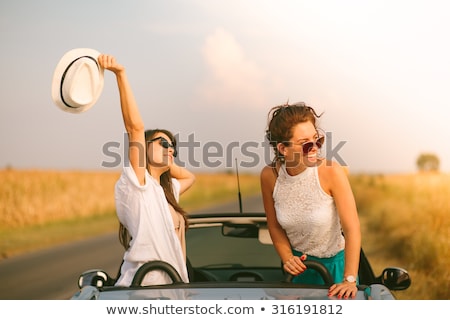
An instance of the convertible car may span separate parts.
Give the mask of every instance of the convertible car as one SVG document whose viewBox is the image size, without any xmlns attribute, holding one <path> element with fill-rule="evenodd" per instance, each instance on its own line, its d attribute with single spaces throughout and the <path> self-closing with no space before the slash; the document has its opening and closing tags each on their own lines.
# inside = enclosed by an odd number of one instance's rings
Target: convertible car
<svg viewBox="0 0 450 320">
<path fill-rule="evenodd" d="M 70 298 L 75 300 L 96 299 L 118 300 L 159 299 L 192 300 L 237 300 L 320 299 L 338 299 L 326 295 L 333 280 L 324 266 L 314 261 L 306 261 L 307 267 L 318 271 L 324 280 L 324 285 L 295 284 L 290 281 L 292 277 L 284 272 L 279 258 L 274 248 L 268 231 L 265 213 L 199 213 L 189 215 L 189 227 L 186 237 L 188 257 L 187 261 L 190 283 L 184 283 L 175 269 L 163 261 L 151 261 L 143 265 L 138 271 L 130 287 L 113 286 L 116 280 L 101 269 L 89 270 L 80 275 L 78 285 L 80 289 Z M 386 267 L 379 277 L 375 275 L 369 262 L 363 251 L 361 251 L 357 300 L 395 300 L 394 291 L 407 289 L 412 281 L 407 271 L 398 267 Z M 155 269 L 164 270 L 171 278 L 173 283 L 167 285 L 141 286 L 142 280 L 147 272 Z"/>
</svg>

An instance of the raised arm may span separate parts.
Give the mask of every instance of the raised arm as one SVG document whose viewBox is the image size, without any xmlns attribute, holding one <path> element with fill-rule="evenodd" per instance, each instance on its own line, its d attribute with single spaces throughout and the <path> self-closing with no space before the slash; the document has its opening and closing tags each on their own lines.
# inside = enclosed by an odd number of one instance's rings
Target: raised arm
<svg viewBox="0 0 450 320">
<path fill-rule="evenodd" d="M 129 141 L 128 152 L 129 161 L 141 185 L 145 184 L 146 157 L 145 134 L 145 127 L 141 116 L 125 71 L 125 67 L 117 63 L 116 59 L 112 55 L 101 54 L 98 58 L 99 64 L 104 68 L 111 71 L 115 74 L 119 90 L 121 109 L 125 128 L 128 134 Z"/>
</svg>

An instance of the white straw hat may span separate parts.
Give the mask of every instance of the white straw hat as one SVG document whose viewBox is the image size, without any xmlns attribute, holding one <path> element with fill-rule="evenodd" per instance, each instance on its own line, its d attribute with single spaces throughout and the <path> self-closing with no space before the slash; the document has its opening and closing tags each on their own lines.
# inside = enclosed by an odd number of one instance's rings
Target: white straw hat
<svg viewBox="0 0 450 320">
<path fill-rule="evenodd" d="M 100 96 L 103 89 L 104 81 L 104 69 L 98 63 L 97 59 L 100 53 L 94 49 L 84 48 L 78 48 L 69 51 L 63 56 L 57 65 L 53 75 L 52 86 L 52 99 L 57 106 L 64 111 L 72 113 L 80 113 L 86 111 L 94 105 Z"/>
</svg>

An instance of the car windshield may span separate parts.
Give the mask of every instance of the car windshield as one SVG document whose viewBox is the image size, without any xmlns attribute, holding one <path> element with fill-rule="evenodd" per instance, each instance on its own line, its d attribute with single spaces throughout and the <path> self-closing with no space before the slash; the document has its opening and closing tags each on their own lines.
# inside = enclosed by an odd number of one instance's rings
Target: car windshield
<svg viewBox="0 0 450 320">
<path fill-rule="evenodd" d="M 216 226 L 200 227 L 194 227 L 189 229 L 186 235 L 188 257 L 193 267 L 219 268 L 227 266 L 254 267 L 262 267 L 281 268 L 280 260 L 272 244 L 262 244 L 257 237 L 242 237 L 224 236 L 222 233 L 222 224 Z"/>
</svg>

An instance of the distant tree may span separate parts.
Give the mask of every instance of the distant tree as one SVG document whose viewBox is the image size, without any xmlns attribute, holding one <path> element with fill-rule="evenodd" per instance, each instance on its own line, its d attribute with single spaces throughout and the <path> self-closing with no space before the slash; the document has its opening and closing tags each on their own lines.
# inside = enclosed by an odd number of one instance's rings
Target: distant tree
<svg viewBox="0 0 450 320">
<path fill-rule="evenodd" d="M 430 153 L 423 153 L 421 154 L 420 154 L 416 161 L 417 167 L 419 171 L 439 171 L 440 161 L 437 155 Z"/>
</svg>

